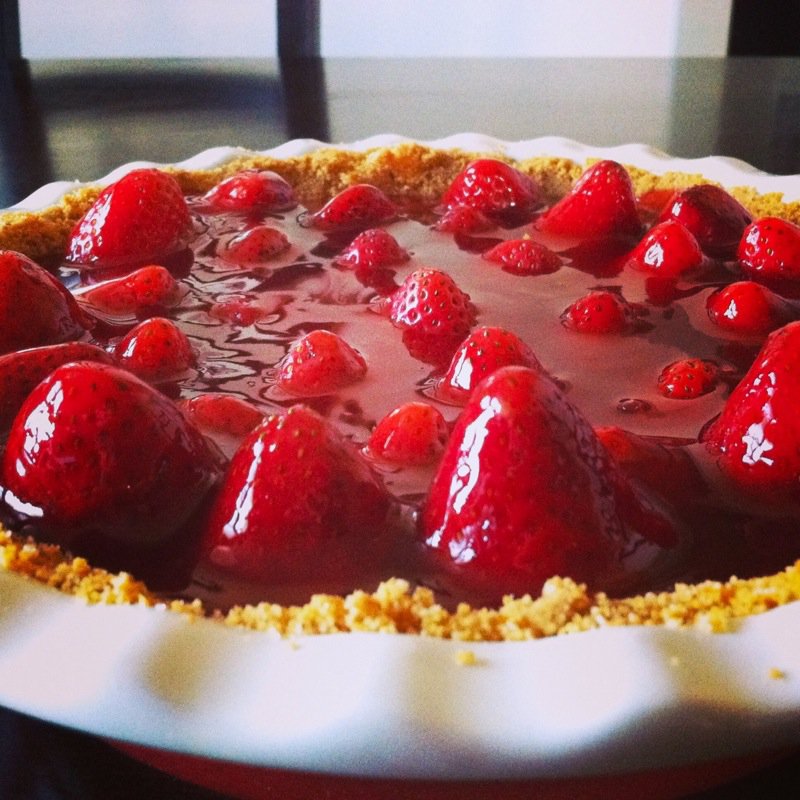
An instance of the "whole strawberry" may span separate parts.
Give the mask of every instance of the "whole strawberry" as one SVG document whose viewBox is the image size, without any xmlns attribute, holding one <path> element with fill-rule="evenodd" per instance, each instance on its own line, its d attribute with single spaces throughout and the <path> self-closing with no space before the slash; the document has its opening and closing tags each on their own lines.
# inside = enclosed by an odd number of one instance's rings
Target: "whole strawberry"
<svg viewBox="0 0 800 800">
<path fill-rule="evenodd" d="M 717 364 L 709 360 L 694 358 L 685 358 L 674 362 L 665 367 L 660 374 L 657 381 L 657 389 L 663 396 L 674 399 L 686 400 L 693 399 L 714 391 L 719 381 L 719 368 Z"/>
<path fill-rule="evenodd" d="M 356 184 L 342 190 L 316 212 L 301 215 L 300 221 L 303 225 L 332 233 L 338 233 L 363 230 L 397 218 L 398 211 L 393 202 L 378 188 L 369 184 Z"/>
<path fill-rule="evenodd" d="M 559 256 L 544 245 L 531 239 L 515 239 L 505 241 L 492 247 L 483 253 L 482 257 L 487 261 L 499 264 L 504 271 L 514 275 L 527 276 L 553 273 L 561 267 L 561 261 Z"/>
<path fill-rule="evenodd" d="M 442 198 L 442 205 L 446 211 L 451 211 L 459 206 L 470 206 L 492 221 L 519 225 L 530 219 L 540 202 L 540 193 L 536 184 L 529 176 L 507 163 L 496 159 L 486 158 L 473 161 L 453 180 Z M 458 223 L 458 229 L 462 230 L 462 223 Z"/>
<path fill-rule="evenodd" d="M 223 180 L 210 189 L 203 197 L 203 201 L 213 210 L 222 211 L 263 212 L 282 212 L 294 208 L 297 204 L 291 185 L 276 173 L 268 170 L 253 170 L 243 171 Z"/>
<path fill-rule="evenodd" d="M 440 456 L 449 433 L 445 419 L 439 410 L 427 403 L 412 400 L 394 409 L 377 423 L 364 449 L 367 454 L 380 461 L 409 466 L 430 464 Z"/>
<path fill-rule="evenodd" d="M 45 378 L 59 366 L 74 361 L 96 361 L 102 363 L 112 363 L 112 357 L 104 350 L 98 346 L 83 342 L 67 342 L 26 349 L 5 354 L 0 356 L 0 431 L 4 432 L 8 430 L 28 394 Z"/>
<path fill-rule="evenodd" d="M 197 509 L 219 477 L 219 456 L 170 400 L 128 372 L 109 365 L 82 361 L 61 365 L 31 391 L 12 425 L 2 462 L 2 477 L 7 505 L 30 518 L 44 535 L 69 547 L 78 537 L 122 542 L 126 545 L 149 546 L 169 540 Z"/>
<path fill-rule="evenodd" d="M 630 308 L 624 299 L 616 292 L 598 289 L 591 291 L 574 301 L 562 314 L 562 323 L 568 328 L 581 333 L 596 334 L 615 334 L 622 333 L 630 329 L 633 317 Z"/>
<path fill-rule="evenodd" d="M 700 184 L 676 192 L 669 200 L 658 221 L 671 220 L 679 222 L 692 233 L 702 249 L 709 256 L 720 258 L 731 258 L 735 253 L 737 245 L 746 227 L 752 220 L 750 213 L 731 195 L 724 189 L 713 184 Z"/>
<path fill-rule="evenodd" d="M 797 412 L 797 399 L 800 394 L 800 322 L 792 322 L 770 334 L 749 370 L 731 394 L 718 418 L 706 430 L 704 436 L 708 449 L 715 455 L 721 468 L 737 485 L 754 493 L 786 493 L 795 498 L 800 496 L 800 416 Z"/>
<path fill-rule="evenodd" d="M 93 204 L 75 226 L 68 242 L 66 261 L 85 269 L 143 265 L 160 260 L 183 248 L 190 237 L 192 226 L 187 204 L 179 185 L 171 175 L 153 168 L 135 169 L 103 190 Z"/>
<path fill-rule="evenodd" d="M 362 379 L 367 371 L 366 361 L 360 353 L 336 333 L 321 329 L 317 329 L 308 333 L 294 343 L 278 367 L 277 385 L 288 392 L 301 396 L 312 396 L 325 394 Z"/>
<path fill-rule="evenodd" d="M 495 326 L 482 326 L 471 333 L 462 343 L 454 355 L 444 375 L 437 385 L 437 395 L 449 402 L 461 404 L 465 403 L 476 386 L 484 379 L 501 367 L 513 365 L 524 366 L 541 369 L 539 362 L 530 347 L 512 332 Z"/>
<path fill-rule="evenodd" d="M 91 325 L 89 317 L 84 314 L 69 291 L 55 278 L 43 268 L 22 254 L 12 251 L 0 251 L 0 353 L 6 353 L 26 348 L 78 339 Z"/>
<path fill-rule="evenodd" d="M 173 307 L 180 301 L 181 293 L 178 283 L 167 269 L 159 265 L 147 265 L 123 277 L 109 280 L 91 287 L 79 295 L 80 302 L 107 314 L 126 316 L 141 316 L 153 310 Z"/>
<path fill-rule="evenodd" d="M 536 223 L 538 228 L 550 234 L 579 238 L 597 238 L 611 236 L 626 236 L 637 235 L 642 227 L 631 180 L 627 170 L 615 161 L 605 160 L 596 163 L 586 170 L 568 193 L 543 215 Z"/>
<path fill-rule="evenodd" d="M 771 283 L 796 282 L 800 280 L 800 226 L 777 217 L 764 217 L 755 221 L 746 228 L 738 245 L 737 256 L 745 274 L 754 279 Z"/>
<path fill-rule="evenodd" d="M 420 268 L 409 275 L 391 297 L 389 304 L 389 315 L 393 323 L 400 328 L 412 329 L 418 333 L 442 337 L 465 337 L 474 322 L 475 313 L 468 294 L 462 291 L 449 274 L 432 268 Z"/>
<path fill-rule="evenodd" d="M 205 531 L 204 550 L 209 561 L 219 568 L 248 579 L 280 584 L 290 579 L 296 585 L 314 577 L 317 586 L 336 585 L 355 568 L 363 570 L 380 557 L 378 543 L 385 539 L 385 523 L 390 504 L 388 497 L 369 467 L 320 415 L 304 406 L 294 406 L 287 412 L 270 416 L 247 436 L 231 462 Z"/>
<path fill-rule="evenodd" d="M 722 330 L 747 336 L 760 336 L 780 327 L 798 316 L 798 310 L 785 299 L 765 286 L 754 281 L 738 281 L 720 288 L 711 293 L 706 300 L 706 307 L 710 320 Z"/>
<path fill-rule="evenodd" d="M 173 321 L 160 317 L 153 317 L 138 324 L 125 335 L 114 347 L 114 354 L 118 364 L 147 382 L 156 382 L 178 376 L 195 362 L 195 355 L 188 337 Z"/>
<path fill-rule="evenodd" d="M 674 220 L 666 220 L 651 228 L 632 252 L 628 263 L 635 268 L 659 276 L 676 278 L 682 274 L 700 267 L 703 263 L 703 253 L 696 239 L 689 229 Z"/>
<path fill-rule="evenodd" d="M 625 530 L 616 510 L 612 464 L 593 430 L 547 375 L 535 369 L 511 366 L 499 369 L 478 386 L 457 422 L 430 489 L 421 520 L 424 542 L 481 601 L 496 602 L 504 595 L 538 592 L 546 579 L 558 574 L 608 588 L 625 572 L 623 553 L 635 538 Z"/>
<path fill-rule="evenodd" d="M 383 228 L 372 228 L 361 232 L 353 240 L 334 260 L 335 264 L 355 270 L 363 274 L 401 264 L 410 259 L 407 251 L 401 247 L 395 237 Z"/>
</svg>

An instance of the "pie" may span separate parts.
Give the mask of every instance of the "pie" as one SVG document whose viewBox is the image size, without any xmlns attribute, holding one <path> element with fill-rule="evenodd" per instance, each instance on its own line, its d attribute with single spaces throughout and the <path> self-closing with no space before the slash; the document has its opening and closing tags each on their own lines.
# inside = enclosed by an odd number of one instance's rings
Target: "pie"
<svg viewBox="0 0 800 800">
<path fill-rule="evenodd" d="M 800 204 L 744 186 L 721 186 L 700 174 L 651 172 L 604 157 L 581 163 L 554 155 L 523 159 L 405 142 L 361 151 L 329 147 L 294 156 L 236 152 L 214 168 L 133 167 L 104 186 L 78 186 L 47 209 L 7 211 L 0 219 L 0 357 L 3 499 L 0 550 L 4 567 L 97 603 L 146 603 L 280 634 L 381 630 L 469 640 L 525 639 L 620 624 L 693 625 L 721 631 L 738 619 L 800 598 L 800 428 L 794 404 L 800 381 Z"/>
</svg>

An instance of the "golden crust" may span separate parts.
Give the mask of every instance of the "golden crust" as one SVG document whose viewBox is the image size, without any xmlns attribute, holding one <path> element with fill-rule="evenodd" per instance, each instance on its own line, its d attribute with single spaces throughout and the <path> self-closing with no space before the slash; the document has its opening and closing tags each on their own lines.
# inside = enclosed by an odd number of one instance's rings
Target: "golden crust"
<svg viewBox="0 0 800 800">
<path fill-rule="evenodd" d="M 72 558 L 58 548 L 18 537 L 0 528 L 0 568 L 33 579 L 91 603 L 162 605 L 193 616 L 208 615 L 227 625 L 276 632 L 282 636 L 357 631 L 402 633 L 465 641 L 518 641 L 612 626 L 651 625 L 700 628 L 716 632 L 729 630 L 735 620 L 800 600 L 800 561 L 769 577 L 678 585 L 671 591 L 614 599 L 558 576 L 548 581 L 539 597 L 506 598 L 497 609 L 475 608 L 463 603 L 452 612 L 438 604 L 429 589 L 412 589 L 406 581 L 395 578 L 381 583 L 374 593 L 358 590 L 347 596 L 315 595 L 304 606 L 284 606 L 268 603 L 233 608 L 227 613 L 207 612 L 199 602 L 164 601 L 127 573 L 112 574 L 90 566 L 83 558 Z M 302 204 L 314 209 L 345 186 L 360 182 L 372 183 L 400 202 L 431 203 L 438 199 L 455 175 L 478 154 L 455 150 L 444 151 L 409 143 L 355 153 L 329 147 L 309 154 L 281 159 L 256 154 L 239 157 L 215 168 L 201 171 L 171 170 L 187 194 L 202 193 L 227 176 L 247 168 L 271 169 L 289 180 Z M 99 194 L 99 187 L 86 186 L 69 193 L 55 205 L 38 212 L 13 211 L 0 216 L 0 247 L 24 252 L 33 259 L 50 260 L 63 252 L 72 227 Z M 535 178 L 548 198 L 563 194 L 586 166 L 566 159 L 540 157 L 512 163 Z M 800 202 L 785 203 L 779 194 L 759 195 L 753 188 L 727 187 L 756 217 L 775 213 L 800 224 Z M 701 175 L 672 172 L 659 175 L 628 166 L 637 194 L 680 188 L 707 180 Z"/>
</svg>

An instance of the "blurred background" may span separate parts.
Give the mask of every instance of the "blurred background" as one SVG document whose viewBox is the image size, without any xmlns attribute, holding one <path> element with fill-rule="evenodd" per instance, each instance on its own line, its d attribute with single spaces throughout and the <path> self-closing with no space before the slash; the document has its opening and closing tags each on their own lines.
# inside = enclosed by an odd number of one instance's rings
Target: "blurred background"
<svg viewBox="0 0 800 800">
<path fill-rule="evenodd" d="M 795 59 L 778 57 L 795 50 L 800 28 L 800 3 L 765 0 L 428 0 L 387 3 L 371 0 L 76 0 L 2 0 L 0 39 L 7 69 L 0 71 L 0 207 L 16 203 L 42 184 L 61 179 L 93 180 L 134 159 L 173 164 L 217 144 L 266 149 L 296 137 L 346 143 L 380 133 L 395 133 L 426 141 L 462 131 L 476 131 L 511 141 L 555 134 L 598 146 L 642 142 L 678 156 L 728 155 L 774 173 L 800 172 L 800 67 Z"/>
</svg>

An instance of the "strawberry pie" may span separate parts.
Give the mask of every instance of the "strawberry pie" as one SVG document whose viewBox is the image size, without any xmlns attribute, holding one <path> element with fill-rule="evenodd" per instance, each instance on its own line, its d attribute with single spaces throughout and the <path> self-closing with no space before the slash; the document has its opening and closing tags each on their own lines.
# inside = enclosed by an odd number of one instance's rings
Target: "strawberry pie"
<svg viewBox="0 0 800 800">
<path fill-rule="evenodd" d="M 800 421 L 800 208 L 777 198 L 679 173 L 657 175 L 609 159 L 580 164 L 561 158 L 521 159 L 406 143 L 362 152 L 329 148 L 287 158 L 241 153 L 210 170 L 136 167 L 106 186 L 73 189 L 55 206 L 38 212 L 10 211 L 0 219 L 0 427 L 0 543 L 5 567 L 94 601 L 162 604 L 236 625 L 281 631 L 390 630 L 466 639 L 527 638 L 607 624 L 724 624 L 800 597 Z"/>
</svg>

